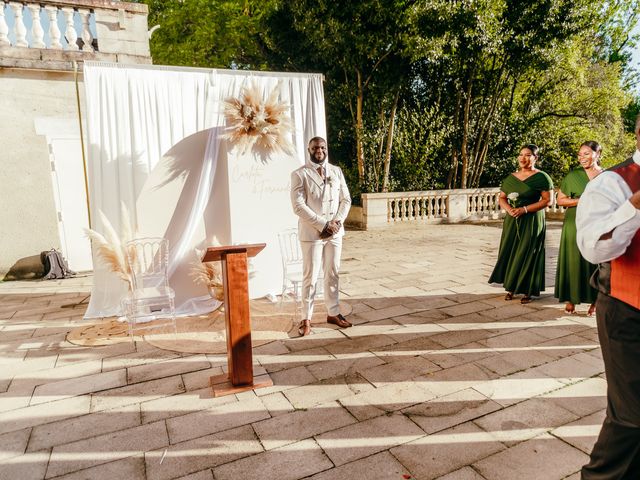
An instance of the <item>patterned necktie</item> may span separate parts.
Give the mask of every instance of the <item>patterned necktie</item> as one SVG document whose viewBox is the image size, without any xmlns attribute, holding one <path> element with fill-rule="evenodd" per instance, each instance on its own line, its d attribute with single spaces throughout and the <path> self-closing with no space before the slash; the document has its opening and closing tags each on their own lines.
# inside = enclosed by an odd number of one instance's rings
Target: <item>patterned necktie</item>
<svg viewBox="0 0 640 480">
<path fill-rule="evenodd" d="M 324 177 L 322 165 L 321 167 L 320 165 L 317 169 L 317 171 L 321 178 L 324 180 Z"/>
</svg>

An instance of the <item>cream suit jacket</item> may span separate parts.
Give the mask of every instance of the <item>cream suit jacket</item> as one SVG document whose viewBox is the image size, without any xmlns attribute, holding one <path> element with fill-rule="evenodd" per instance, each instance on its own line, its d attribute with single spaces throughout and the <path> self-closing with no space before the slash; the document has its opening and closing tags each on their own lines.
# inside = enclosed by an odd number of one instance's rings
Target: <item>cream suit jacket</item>
<svg viewBox="0 0 640 480">
<path fill-rule="evenodd" d="M 291 173 L 291 199 L 294 212 L 299 218 L 299 241 L 313 241 L 320 240 L 320 234 L 329 220 L 338 220 L 344 223 L 351 205 L 351 198 L 341 169 L 326 162 L 326 177 L 324 181 L 316 169 L 310 165 L 306 165 Z M 344 236 L 344 227 L 341 227 L 339 232 L 335 234 L 333 238 Z"/>
</svg>

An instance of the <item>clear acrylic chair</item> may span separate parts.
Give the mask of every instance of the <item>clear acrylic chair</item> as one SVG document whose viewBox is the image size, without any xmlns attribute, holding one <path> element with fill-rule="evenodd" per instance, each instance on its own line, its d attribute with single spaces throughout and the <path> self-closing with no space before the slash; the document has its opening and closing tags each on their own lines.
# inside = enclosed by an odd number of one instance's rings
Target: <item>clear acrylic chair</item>
<svg viewBox="0 0 640 480">
<path fill-rule="evenodd" d="M 134 331 L 142 330 L 147 331 L 153 328 L 165 327 L 170 324 L 176 334 L 175 303 L 175 294 L 168 282 L 168 259 L 169 247 L 168 240 L 161 238 L 140 238 L 129 242 L 125 245 L 128 264 L 131 270 L 131 292 L 122 302 L 123 309 L 129 326 L 129 334 L 133 337 Z"/>
<path fill-rule="evenodd" d="M 295 317 L 298 317 L 301 301 L 303 270 L 302 254 L 298 236 L 298 232 L 296 228 L 292 228 L 278 233 L 278 238 L 280 246 L 282 261 L 283 272 L 282 289 L 280 303 L 280 307 L 288 290 L 291 290 L 294 298 L 295 306 Z"/>
</svg>

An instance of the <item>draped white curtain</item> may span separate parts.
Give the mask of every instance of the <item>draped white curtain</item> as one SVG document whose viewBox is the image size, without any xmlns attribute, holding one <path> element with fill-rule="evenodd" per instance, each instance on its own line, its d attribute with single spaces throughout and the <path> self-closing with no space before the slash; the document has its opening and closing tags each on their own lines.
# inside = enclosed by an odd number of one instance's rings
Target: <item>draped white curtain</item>
<svg viewBox="0 0 640 480">
<path fill-rule="evenodd" d="M 170 284 L 176 291 L 177 314 L 188 315 L 210 311 L 217 305 L 207 294 L 205 287 L 194 283 L 191 277 L 192 263 L 198 261 L 194 248 L 203 248 L 215 241 L 225 244 L 265 241 L 268 247 L 255 259 L 249 293 L 255 297 L 279 291 L 281 284 L 280 260 L 276 237 L 277 230 L 296 225 L 288 201 L 289 172 L 304 162 L 307 140 L 315 135 L 326 136 L 324 101 L 321 75 L 254 72 L 146 66 L 128 66 L 87 61 L 84 66 L 84 81 L 86 94 L 89 189 L 93 229 L 104 231 L 97 212 L 103 212 L 117 231 L 122 229 L 121 204 L 127 207 L 140 236 L 163 236 L 170 241 Z M 250 152 L 243 153 L 231 148 L 222 137 L 224 130 L 223 101 L 230 97 L 238 97 L 243 87 L 257 84 L 266 94 L 278 85 L 280 89 L 280 101 L 290 105 L 290 114 L 294 127 L 291 139 L 297 153 L 292 157 L 277 154 L 265 162 Z M 120 300 L 126 293 L 126 284 L 94 257 L 94 284 L 86 318 L 120 315 Z"/>
</svg>

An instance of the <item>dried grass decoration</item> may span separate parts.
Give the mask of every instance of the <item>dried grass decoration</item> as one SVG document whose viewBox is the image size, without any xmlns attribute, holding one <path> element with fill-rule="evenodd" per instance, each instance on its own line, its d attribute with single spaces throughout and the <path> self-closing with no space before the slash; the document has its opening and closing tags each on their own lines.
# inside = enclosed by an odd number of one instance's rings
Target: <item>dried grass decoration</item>
<svg viewBox="0 0 640 480">
<path fill-rule="evenodd" d="M 126 244 L 128 241 L 132 240 L 134 236 L 129 213 L 126 207 L 122 203 L 121 210 L 122 235 L 120 237 L 104 213 L 100 210 L 99 214 L 105 233 L 104 235 L 92 229 L 85 229 L 85 232 L 92 243 L 92 245 L 96 252 L 97 256 L 108 269 L 118 275 L 122 280 L 126 281 L 130 291 L 132 287 L 131 269 L 127 259 Z"/>
<path fill-rule="evenodd" d="M 190 263 L 191 267 L 189 275 L 196 284 L 201 284 L 207 287 L 208 290 L 211 297 L 222 302 L 224 299 L 224 294 L 222 282 L 222 274 L 220 262 L 205 262 L 197 261 Z M 196 254 L 198 258 L 202 258 L 204 252 L 196 249 Z"/>
<path fill-rule="evenodd" d="M 284 153 L 290 155 L 294 154 L 294 148 L 289 138 L 292 130 L 291 120 L 287 114 L 289 110 L 289 105 L 277 102 L 280 91 L 280 82 L 271 92 L 265 102 L 260 87 L 256 84 L 243 88 L 239 98 L 229 98 L 224 103 L 224 112 L 227 124 L 227 132 L 224 136 L 232 145 L 240 147 L 244 153 L 250 148 L 268 153 Z"/>
</svg>

